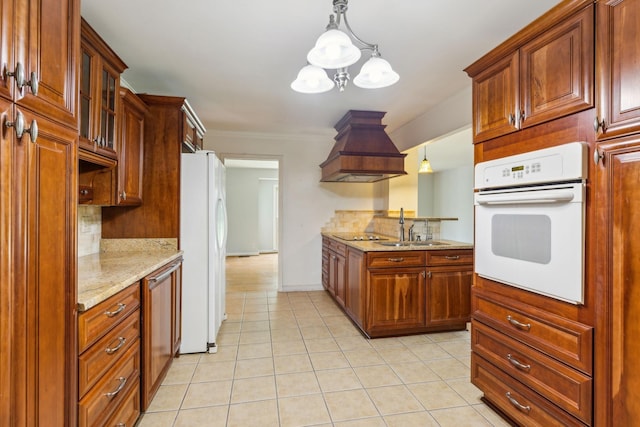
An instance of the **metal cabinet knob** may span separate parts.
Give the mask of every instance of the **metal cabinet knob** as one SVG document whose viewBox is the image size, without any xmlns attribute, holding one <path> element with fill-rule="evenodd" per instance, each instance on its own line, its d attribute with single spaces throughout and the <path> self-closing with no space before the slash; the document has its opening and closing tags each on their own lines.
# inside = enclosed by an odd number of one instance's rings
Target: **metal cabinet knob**
<svg viewBox="0 0 640 427">
<path fill-rule="evenodd" d="M 20 61 L 16 65 L 15 71 L 11 72 L 7 72 L 7 76 L 14 77 L 15 79 L 16 85 L 21 91 L 24 86 L 29 86 L 33 95 L 38 96 L 39 82 L 36 72 L 30 72 L 30 81 L 25 81 L 25 74 L 24 67 Z"/>
<path fill-rule="evenodd" d="M 38 128 L 37 121 L 34 119 L 28 128 L 25 128 L 25 121 L 24 116 L 19 110 L 16 114 L 16 118 L 14 122 L 8 121 L 4 124 L 8 128 L 15 128 L 16 136 L 19 139 L 21 139 L 25 132 L 26 133 L 30 134 L 32 142 L 36 142 L 38 135 Z"/>
</svg>

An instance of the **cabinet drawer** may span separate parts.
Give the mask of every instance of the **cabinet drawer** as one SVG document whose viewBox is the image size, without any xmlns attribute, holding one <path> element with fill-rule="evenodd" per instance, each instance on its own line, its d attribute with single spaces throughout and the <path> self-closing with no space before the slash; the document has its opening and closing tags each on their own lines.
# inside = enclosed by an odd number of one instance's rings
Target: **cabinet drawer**
<svg viewBox="0 0 640 427">
<path fill-rule="evenodd" d="M 80 427 L 85 427 L 102 425 L 105 419 L 117 409 L 127 394 L 129 390 L 139 379 L 140 368 L 139 345 L 134 345 L 129 349 L 91 390 L 80 400 L 78 412 L 78 419 Z"/>
<path fill-rule="evenodd" d="M 588 326 L 550 313 L 538 308 L 529 306 L 499 295 L 489 296 L 476 291 L 473 297 L 472 305 L 473 309 L 472 317 L 540 351 L 590 375 L 592 374 L 593 356 L 593 328 Z"/>
<path fill-rule="evenodd" d="M 140 295 L 139 284 L 136 283 L 85 312 L 79 314 L 78 319 L 78 334 L 79 346 L 78 350 L 80 354 L 100 338 L 108 331 L 134 311 L 140 306 Z"/>
<path fill-rule="evenodd" d="M 591 378 L 519 342 L 514 340 L 495 330 L 477 321 L 473 321 L 471 338 L 473 351 L 518 380 L 539 393 L 565 410 L 589 424 L 591 419 L 592 382 Z"/>
<path fill-rule="evenodd" d="M 487 361 L 475 353 L 472 353 L 471 362 L 471 382 L 483 391 L 486 398 L 519 425 L 526 426 L 562 427 L 573 426 L 587 426 L 582 422 L 568 414 Z"/>
<path fill-rule="evenodd" d="M 431 250 L 427 252 L 427 266 L 445 265 L 473 264 L 473 250 Z"/>
<path fill-rule="evenodd" d="M 341 255 L 346 256 L 346 245 L 333 240 L 329 240 L 328 242 L 328 246 L 330 250 L 336 252 L 336 253 Z"/>
<path fill-rule="evenodd" d="M 105 427 L 133 427 L 135 424 L 140 414 L 140 389 L 137 377 L 133 382 L 129 391 L 123 399 L 116 411 L 105 425 Z"/>
<path fill-rule="evenodd" d="M 137 310 L 120 323 L 107 334 L 83 353 L 79 357 L 78 375 L 79 381 L 79 396 L 82 397 L 113 365 L 132 345 L 139 345 L 140 327 L 140 319 L 139 310 Z"/>
<path fill-rule="evenodd" d="M 425 251 L 391 251 L 389 252 L 370 252 L 366 254 L 367 258 L 367 264 L 368 268 L 380 268 L 415 267 L 420 267 L 425 266 Z"/>
</svg>

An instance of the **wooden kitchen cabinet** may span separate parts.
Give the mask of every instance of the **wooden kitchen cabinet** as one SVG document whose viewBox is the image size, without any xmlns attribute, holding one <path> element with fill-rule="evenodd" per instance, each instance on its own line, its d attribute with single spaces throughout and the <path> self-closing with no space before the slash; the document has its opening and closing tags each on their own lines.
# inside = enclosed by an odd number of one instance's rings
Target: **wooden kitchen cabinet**
<svg viewBox="0 0 640 427">
<path fill-rule="evenodd" d="M 146 277 L 142 281 L 143 332 L 142 359 L 142 374 L 141 403 L 142 411 L 146 410 L 161 384 L 179 348 L 179 338 L 176 334 L 180 320 L 180 310 L 179 291 L 182 259 L 180 258 L 160 268 Z"/>
<path fill-rule="evenodd" d="M 78 52 L 79 2 L 71 0 L 9 0 L 3 2 L 0 17 L 2 21 L 2 48 L 0 54 L 4 70 L 0 78 L 0 95 L 12 100 L 24 108 L 38 112 L 59 123 L 72 128 L 77 128 L 76 68 Z M 17 88 L 16 77 L 8 74 L 14 73 L 19 66 L 24 72 L 25 87 Z M 35 95 L 33 87 L 36 81 L 38 89 Z"/>
<path fill-rule="evenodd" d="M 117 143 L 118 162 L 117 167 L 118 173 L 117 190 L 115 196 L 115 205 L 142 205 L 143 189 L 144 149 L 144 126 L 147 109 L 143 101 L 127 88 L 120 88 L 121 106 L 119 116 L 119 137 Z"/>
<path fill-rule="evenodd" d="M 199 122 L 195 113 L 189 106 L 184 97 L 175 97 L 138 94 L 139 98 L 144 102 L 148 110 L 144 125 L 144 151 L 142 189 L 144 203 L 134 208 L 119 206 L 102 209 L 102 238 L 179 238 L 180 220 L 180 181 L 181 155 L 183 151 L 189 151 L 184 143 L 185 127 L 185 117 L 195 117 L 194 121 Z"/>
<path fill-rule="evenodd" d="M 465 329 L 470 317 L 470 292 L 472 277 L 473 249 L 440 250 L 362 251 L 323 235 L 323 284 L 329 293 L 365 335 L 372 338 L 417 333 Z M 340 275 L 339 282 L 331 278 L 333 256 L 336 267 L 332 270 Z"/>
<path fill-rule="evenodd" d="M 79 50 L 79 2 L 71 0 L 2 1 L 1 11 L 0 58 L 4 67 L 0 80 L 0 107 L 3 129 L 0 140 L 0 320 L 0 426 L 41 425 L 76 425 L 77 384 L 76 353 L 76 240 L 75 227 L 76 219 L 75 170 L 77 134 L 76 60 Z M 31 86 L 18 87 L 14 72 L 20 67 Z M 15 126 L 18 121 L 24 121 L 26 132 L 18 136 Z"/>
<path fill-rule="evenodd" d="M 323 281 L 324 286 L 335 299 L 341 307 L 345 307 L 346 289 L 346 245 L 336 242 L 335 240 L 324 238 L 323 243 L 323 259 L 325 275 Z"/>
<path fill-rule="evenodd" d="M 594 125 L 598 139 L 605 139 L 640 132 L 640 74 L 638 70 L 638 57 L 640 57 L 640 0 L 617 0 L 615 1 L 599 1 L 596 6 L 596 20 L 597 24 L 596 39 L 596 99 L 597 115 Z"/>
<path fill-rule="evenodd" d="M 575 2 L 569 7 L 560 5 L 551 10 L 556 19 L 538 20 L 488 54 L 465 69 L 472 80 L 472 101 L 474 142 L 480 142 L 590 108 L 594 105 L 594 79 L 593 75 L 594 53 L 593 35 L 594 31 L 594 8 L 592 2 Z"/>
<path fill-rule="evenodd" d="M 640 279 L 640 243 L 637 238 L 640 227 L 638 216 L 640 205 L 640 189 L 638 185 L 640 174 L 640 135 L 612 139 L 597 145 L 597 149 L 602 157 L 596 168 L 594 183 L 598 212 L 596 216 L 597 248 L 595 258 L 599 260 L 597 269 L 598 299 L 596 326 L 595 371 L 595 426 L 627 426 L 636 425 L 640 416 L 640 409 L 637 398 L 640 387 L 640 366 L 637 361 L 637 355 L 640 350 L 640 324 L 638 316 L 640 309 L 639 287 Z"/>
<path fill-rule="evenodd" d="M 80 113 L 79 130 L 80 134 L 79 147 L 115 159 L 117 158 L 118 136 L 117 132 L 119 107 L 120 75 L 127 68 L 124 63 L 91 27 L 83 18 L 81 25 L 81 55 L 80 78 Z"/>
<path fill-rule="evenodd" d="M 78 423 L 79 427 L 110 425 L 133 425 L 140 414 L 140 318 L 140 310 L 141 300 L 139 283 L 135 283 L 106 300 L 84 312 L 78 316 L 78 384 Z M 108 418 L 110 423 L 104 424 Z"/>
<path fill-rule="evenodd" d="M 444 251 L 427 251 L 427 263 L 426 284 L 427 294 L 426 321 L 429 326 L 433 327 L 438 325 L 454 329 L 465 329 L 467 324 L 470 320 L 471 287 L 473 278 L 473 252 L 469 250 L 448 250 Z"/>
<path fill-rule="evenodd" d="M 369 269 L 368 278 L 368 294 L 366 314 L 366 331 L 370 336 L 400 334 L 425 327 L 425 274 L 424 267 L 396 267 L 398 268 Z"/>
</svg>

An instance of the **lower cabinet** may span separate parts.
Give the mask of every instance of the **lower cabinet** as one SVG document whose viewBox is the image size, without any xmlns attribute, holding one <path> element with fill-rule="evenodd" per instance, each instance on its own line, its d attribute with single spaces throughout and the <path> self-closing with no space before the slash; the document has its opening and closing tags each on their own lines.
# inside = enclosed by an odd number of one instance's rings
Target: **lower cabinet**
<svg viewBox="0 0 640 427">
<path fill-rule="evenodd" d="M 323 285 L 343 308 L 345 304 L 346 293 L 346 245 L 324 237 L 323 242 L 323 280 Z"/>
<path fill-rule="evenodd" d="M 364 252 L 324 236 L 322 261 L 323 285 L 351 319 L 365 335 L 371 338 L 429 332 L 465 329 L 470 319 L 470 297 L 473 274 L 473 249 L 378 251 Z"/>
<path fill-rule="evenodd" d="M 593 398 L 593 328 L 564 316 L 545 310 L 544 304 L 532 304 L 533 300 L 526 301 L 526 291 L 498 284 L 485 284 L 486 280 L 478 277 L 474 288 L 472 304 L 473 308 L 471 343 L 471 382 L 483 391 L 485 400 L 519 425 L 570 426 L 592 425 Z M 500 294 L 487 289 L 499 290 L 506 287 Z"/>
<path fill-rule="evenodd" d="M 78 414 L 78 423 L 79 427 L 92 426 L 106 426 L 133 425 L 140 414 L 139 386 L 140 366 L 140 286 L 136 283 L 101 303 L 78 315 L 78 391 L 79 395 Z"/>
<path fill-rule="evenodd" d="M 180 338 L 178 333 L 180 318 L 180 283 L 182 258 L 180 258 L 164 266 L 142 279 L 142 302 L 143 338 L 142 349 L 143 369 L 142 376 L 141 399 L 142 411 L 146 410 L 161 384 L 177 352 Z"/>
</svg>

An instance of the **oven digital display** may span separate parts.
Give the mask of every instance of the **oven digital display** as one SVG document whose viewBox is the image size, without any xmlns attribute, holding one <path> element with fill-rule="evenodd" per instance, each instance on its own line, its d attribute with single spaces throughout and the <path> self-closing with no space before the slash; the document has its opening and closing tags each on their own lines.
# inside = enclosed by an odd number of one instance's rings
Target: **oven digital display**
<svg viewBox="0 0 640 427">
<path fill-rule="evenodd" d="M 522 171 L 524 170 L 524 166 L 522 165 L 518 166 L 516 166 L 511 168 L 511 171 L 514 172 Z"/>
</svg>

